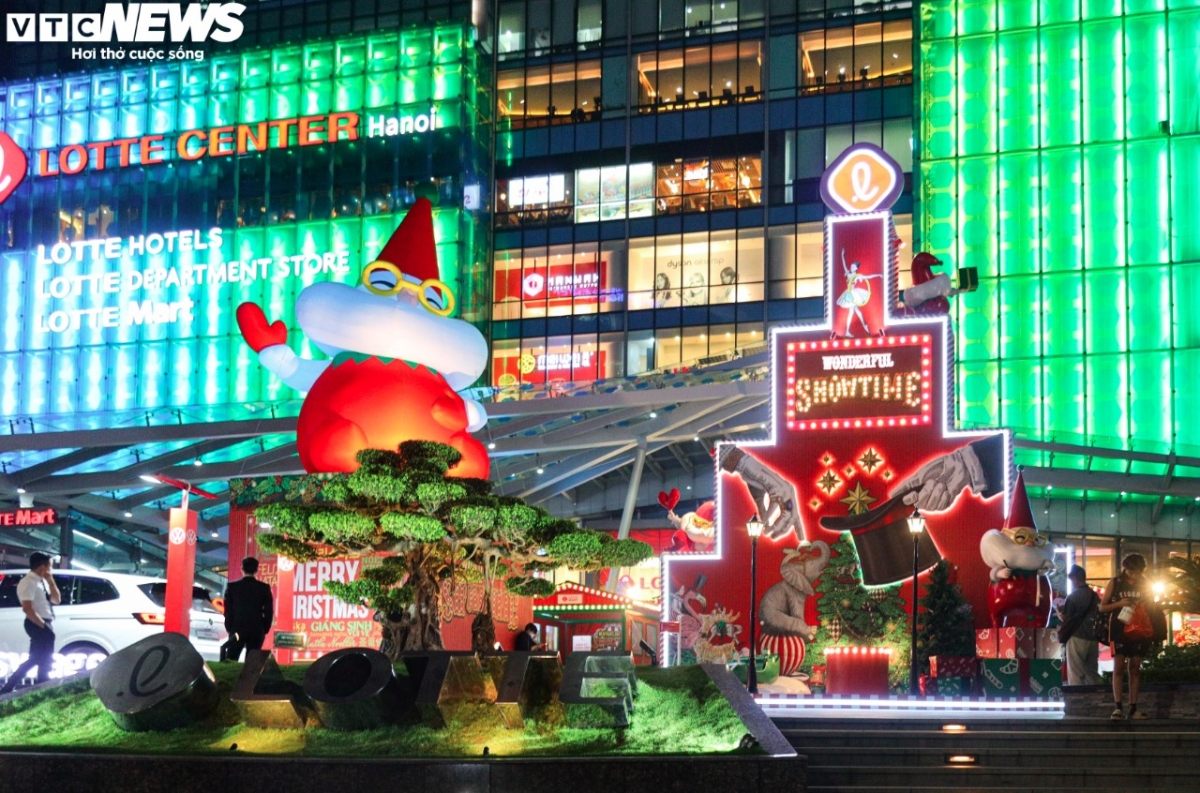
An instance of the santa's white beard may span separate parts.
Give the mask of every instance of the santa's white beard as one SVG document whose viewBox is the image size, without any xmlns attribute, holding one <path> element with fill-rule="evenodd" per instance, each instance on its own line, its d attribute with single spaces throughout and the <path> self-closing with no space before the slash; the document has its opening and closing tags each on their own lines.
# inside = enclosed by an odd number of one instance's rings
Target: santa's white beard
<svg viewBox="0 0 1200 793">
<path fill-rule="evenodd" d="M 413 305 L 342 284 L 320 283 L 304 288 L 296 302 L 296 316 L 301 329 L 319 348 L 329 354 L 345 351 L 424 364 L 440 373 L 454 390 L 462 389 L 474 382 L 486 368 L 488 351 L 486 341 L 474 326 L 462 320 L 436 316 L 419 305 Z"/>
<path fill-rule="evenodd" d="M 1034 572 L 1048 568 L 1053 562 L 1053 550 L 1049 545 L 1040 547 L 1016 544 L 1000 531 L 992 528 L 982 536 L 980 548 L 983 559 L 993 572 L 993 577 L 1005 577 L 996 575 L 998 571 L 1007 568 L 1015 571 Z"/>
</svg>

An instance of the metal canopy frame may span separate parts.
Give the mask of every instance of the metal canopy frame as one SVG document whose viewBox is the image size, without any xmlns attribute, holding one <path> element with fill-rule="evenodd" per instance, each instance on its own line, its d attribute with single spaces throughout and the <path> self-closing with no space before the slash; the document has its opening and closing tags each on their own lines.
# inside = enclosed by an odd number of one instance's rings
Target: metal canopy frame
<svg viewBox="0 0 1200 793">
<path fill-rule="evenodd" d="M 688 498 L 709 498 L 713 479 L 710 450 L 716 440 L 762 437 L 769 421 L 769 384 L 764 366 L 757 362 L 716 382 L 711 376 L 697 384 L 681 380 L 621 379 L 615 388 L 598 382 L 579 395 L 491 402 L 488 406 L 489 424 L 477 436 L 488 448 L 498 493 L 522 497 L 564 516 L 631 523 L 639 506 L 656 510 L 655 490 L 673 481 L 690 482 Z M 20 495 L 84 518 L 106 543 L 165 551 L 166 507 L 177 502 L 177 490 L 141 480 L 143 474 L 161 474 L 199 484 L 219 482 L 238 477 L 303 474 L 294 442 L 295 416 L 68 431 L 20 433 L 0 436 L 0 461 L 9 456 L 37 460 L 19 469 L 9 460 L 0 479 L 0 499 L 15 503 Z M 1200 477 L 1177 475 L 1180 468 L 1200 470 L 1200 458 L 1016 438 L 1015 447 L 1045 454 L 1052 464 L 1024 467 L 1025 482 L 1032 487 L 1112 493 L 1155 497 L 1151 522 L 1158 522 L 1168 498 L 1189 500 L 1187 515 L 1200 496 Z M 216 501 L 201 501 L 199 564 L 214 567 L 223 563 L 224 542 L 209 539 L 227 526 L 228 491 L 223 491 Z M 1052 466 L 1055 454 L 1089 459 L 1083 470 Z M 1092 459 L 1124 461 L 1124 471 L 1092 470 Z M 1134 464 L 1162 465 L 1165 474 L 1134 473 Z M 192 463 L 218 451 L 227 459 L 198 466 Z"/>
</svg>

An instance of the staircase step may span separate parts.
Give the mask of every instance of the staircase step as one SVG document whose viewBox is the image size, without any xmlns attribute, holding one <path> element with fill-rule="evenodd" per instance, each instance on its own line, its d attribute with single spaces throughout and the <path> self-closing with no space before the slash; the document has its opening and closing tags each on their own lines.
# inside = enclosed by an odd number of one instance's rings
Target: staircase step
<svg viewBox="0 0 1200 793">
<path fill-rule="evenodd" d="M 1184 753 L 1175 747 L 1131 752 L 1127 746 L 1120 751 L 1108 749 L 1072 749 L 1067 753 L 1058 748 L 1017 748 L 957 744 L 934 748 L 915 748 L 910 745 L 872 748 L 869 752 L 857 747 L 827 747 L 813 750 L 806 747 L 797 747 L 797 751 L 807 757 L 810 771 L 827 767 L 865 767 L 938 768 L 947 766 L 946 757 L 955 754 L 966 754 L 976 758 L 976 767 L 1011 767 L 1033 769 L 1061 770 L 1068 755 L 1072 766 L 1094 769 L 1143 769 L 1147 775 L 1176 772 L 1196 768 L 1192 750 Z"/>
<path fill-rule="evenodd" d="M 857 791 L 865 786 L 936 787 L 956 787 L 971 790 L 978 786 L 1039 789 L 1043 791 L 1060 791 L 1070 787 L 1105 787 L 1152 790 L 1196 790 L 1196 775 L 1194 767 L 1155 771 L 1148 769 L 1123 769 L 1074 767 L 1057 771 L 1008 766 L 941 767 L 849 766 L 827 766 L 815 767 L 810 764 L 808 771 L 808 786 L 839 786 Z"/>
</svg>

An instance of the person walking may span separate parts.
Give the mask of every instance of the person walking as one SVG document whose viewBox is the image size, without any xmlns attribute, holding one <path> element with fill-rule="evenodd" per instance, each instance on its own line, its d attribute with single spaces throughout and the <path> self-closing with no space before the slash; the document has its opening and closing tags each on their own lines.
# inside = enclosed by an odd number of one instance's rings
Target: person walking
<svg viewBox="0 0 1200 793">
<path fill-rule="evenodd" d="M 52 626 L 54 616 L 53 607 L 61 602 L 61 594 L 51 574 L 51 557 L 44 553 L 35 552 L 30 555 L 30 572 L 21 579 L 17 586 L 17 596 L 25 613 L 24 628 L 30 639 L 29 657 L 13 673 L 0 690 L 0 694 L 9 693 L 20 683 L 31 669 L 38 668 L 36 683 L 46 682 L 52 669 L 55 638 Z"/>
<path fill-rule="evenodd" d="M 1100 597 L 1087 585 L 1085 568 L 1074 564 L 1067 576 L 1074 588 L 1058 612 L 1061 623 L 1058 633 L 1059 640 L 1066 648 L 1068 683 L 1072 685 L 1093 685 L 1102 682 L 1098 670 L 1098 642 L 1094 634 L 1094 624 L 1097 616 Z"/>
<path fill-rule="evenodd" d="M 1122 706 L 1122 690 L 1127 672 L 1129 680 L 1129 706 L 1128 719 L 1133 720 L 1143 720 L 1147 718 L 1146 713 L 1137 711 L 1142 662 L 1151 649 L 1152 641 L 1148 639 L 1133 641 L 1126 639 L 1124 632 L 1124 623 L 1115 616 L 1122 608 L 1132 608 L 1143 601 L 1145 583 L 1143 574 L 1146 567 L 1146 561 L 1142 554 L 1126 555 L 1122 561 L 1120 574 L 1110 581 L 1098 609 L 1101 614 L 1110 614 L 1110 638 L 1114 662 L 1113 679 L 1114 709 L 1110 717 L 1115 721 L 1124 718 Z"/>
<path fill-rule="evenodd" d="M 239 660 L 244 648 L 261 651 L 267 633 L 270 629 L 273 617 L 273 597 L 269 585 L 256 579 L 258 560 L 253 557 L 246 557 L 240 565 L 244 576 L 238 581 L 232 582 L 226 587 L 225 602 L 225 625 L 229 634 L 229 639 L 222 648 L 222 660 Z"/>
</svg>

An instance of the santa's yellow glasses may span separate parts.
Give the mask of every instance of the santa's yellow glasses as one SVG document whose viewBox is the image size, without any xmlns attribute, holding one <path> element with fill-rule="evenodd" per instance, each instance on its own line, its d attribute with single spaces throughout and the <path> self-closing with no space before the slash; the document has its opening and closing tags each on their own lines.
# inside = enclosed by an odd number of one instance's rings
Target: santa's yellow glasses
<svg viewBox="0 0 1200 793">
<path fill-rule="evenodd" d="M 445 283 L 437 279 L 427 279 L 418 284 L 405 279 L 399 267 L 391 262 L 377 260 L 366 266 L 361 277 L 361 283 L 372 293 L 381 296 L 392 296 L 406 290 L 414 292 L 421 305 L 432 313 L 443 317 L 448 316 L 454 311 L 455 301 L 453 293 Z"/>
<path fill-rule="evenodd" d="M 1007 528 L 1001 531 L 1014 542 L 1021 545 L 1040 547 L 1047 545 L 1047 537 L 1024 527 L 1020 527 L 1015 529 Z"/>
</svg>

